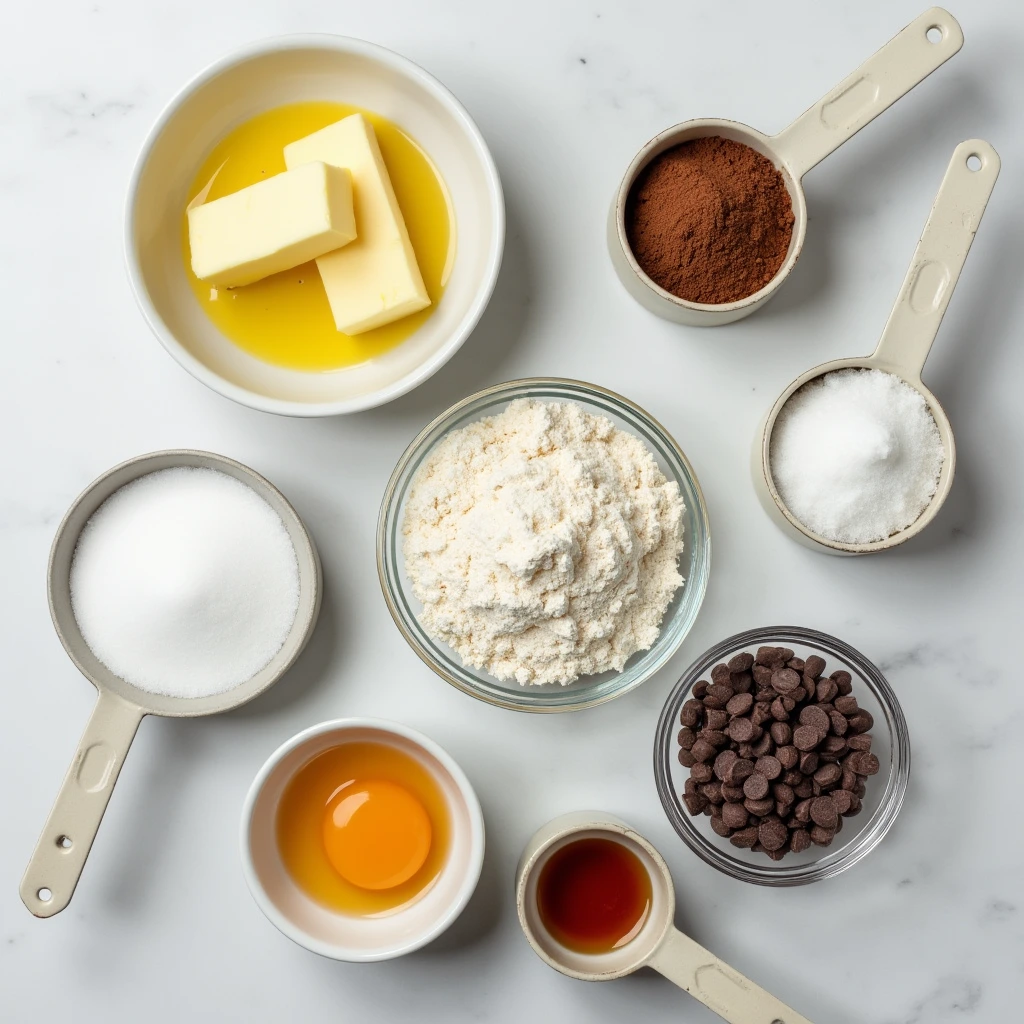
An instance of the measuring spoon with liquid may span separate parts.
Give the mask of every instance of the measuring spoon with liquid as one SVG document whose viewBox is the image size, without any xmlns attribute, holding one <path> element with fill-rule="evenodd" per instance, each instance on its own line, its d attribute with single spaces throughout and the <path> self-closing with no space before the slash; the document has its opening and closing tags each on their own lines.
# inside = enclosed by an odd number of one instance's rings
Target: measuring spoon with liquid
<svg viewBox="0 0 1024 1024">
<path fill-rule="evenodd" d="M 629 164 L 612 204 L 608 225 L 608 245 L 614 269 L 629 293 L 650 311 L 666 319 L 694 326 L 722 325 L 750 315 L 770 299 L 793 270 L 803 247 L 807 224 L 807 206 L 801 181 L 806 173 L 922 81 L 963 47 L 963 34 L 957 20 L 945 9 L 935 6 L 915 19 L 862 65 L 782 131 L 772 137 L 737 121 L 707 118 L 690 120 L 666 129 L 647 143 Z M 792 202 L 795 221 L 788 253 L 772 281 L 756 292 L 732 303 L 706 304 L 687 301 L 660 287 L 643 271 L 632 252 L 625 223 L 632 185 L 650 162 L 666 150 L 693 139 L 716 136 L 747 145 L 768 158 L 782 174 Z"/>
<path fill-rule="evenodd" d="M 518 866 L 515 896 L 520 923 L 532 948 L 549 966 L 571 977 L 587 981 L 606 981 L 622 977 L 646 966 L 653 968 L 732 1024 L 812 1024 L 809 1020 L 724 962 L 674 926 L 675 898 L 673 881 L 667 864 L 650 842 L 614 816 L 587 811 L 565 814 L 544 825 L 528 842 Z M 569 947 L 553 935 L 545 921 L 540 890 L 544 870 L 552 858 L 572 844 L 593 838 L 621 844 L 639 863 L 651 885 L 648 905 L 632 930 L 619 944 L 603 952 L 583 952 Z"/>
</svg>

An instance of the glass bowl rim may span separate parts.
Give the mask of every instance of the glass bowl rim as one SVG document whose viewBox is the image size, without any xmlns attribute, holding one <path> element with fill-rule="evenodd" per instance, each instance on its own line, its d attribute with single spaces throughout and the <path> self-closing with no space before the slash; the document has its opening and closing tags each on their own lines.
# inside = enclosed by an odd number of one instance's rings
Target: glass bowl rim
<svg viewBox="0 0 1024 1024">
<path fill-rule="evenodd" d="M 376 556 L 379 582 L 391 617 L 409 646 L 432 671 L 457 689 L 489 704 L 527 713 L 555 713 L 580 710 L 607 702 L 633 690 L 658 672 L 675 654 L 693 627 L 706 595 L 711 559 L 711 539 L 707 508 L 701 486 L 692 465 L 674 437 L 646 410 L 614 391 L 577 379 L 553 377 L 530 377 L 508 381 L 484 388 L 454 403 L 424 426 L 407 446 L 391 474 L 383 496 L 377 523 Z M 616 688 L 610 685 L 629 670 L 607 680 L 601 693 L 583 689 L 571 691 L 579 699 L 555 703 L 534 703 L 526 689 L 520 699 L 510 688 L 507 699 L 467 683 L 440 664 L 411 628 L 393 592 L 392 569 L 398 574 L 389 553 L 389 526 L 397 521 L 396 495 L 411 474 L 410 466 L 418 467 L 424 455 L 458 422 L 461 413 L 495 399 L 529 397 L 515 393 L 549 389 L 560 389 L 585 401 L 601 400 L 619 408 L 658 437 L 674 461 L 673 476 L 680 470 L 696 501 L 687 501 L 687 512 L 694 524 L 692 546 L 699 550 L 696 556 L 699 571 L 686 580 L 678 609 L 687 609 L 676 635 L 669 638 L 655 660 L 626 685 Z M 659 637 L 647 652 L 656 651 L 666 638 L 668 622 L 664 622 Z M 467 674 L 478 670 L 466 669 Z"/>
<path fill-rule="evenodd" d="M 672 827 L 684 844 L 707 864 L 737 880 L 770 887 L 789 887 L 832 878 L 858 863 L 880 843 L 894 823 L 904 802 L 911 766 L 910 737 L 905 715 L 892 687 L 878 668 L 856 649 L 831 635 L 811 628 L 792 626 L 769 626 L 746 630 L 728 637 L 708 649 L 688 666 L 668 695 L 660 713 L 654 741 L 654 777 L 660 801 Z M 885 790 L 874 812 L 860 825 L 854 838 L 842 850 L 831 853 L 826 847 L 815 861 L 784 867 L 782 862 L 766 861 L 765 865 L 746 864 L 731 856 L 724 840 L 716 844 L 700 832 L 684 811 L 672 783 L 671 762 L 674 755 L 675 718 L 692 686 L 716 664 L 735 652 L 775 640 L 797 643 L 829 653 L 856 669 L 862 682 L 882 710 L 890 738 L 890 763 Z"/>
</svg>

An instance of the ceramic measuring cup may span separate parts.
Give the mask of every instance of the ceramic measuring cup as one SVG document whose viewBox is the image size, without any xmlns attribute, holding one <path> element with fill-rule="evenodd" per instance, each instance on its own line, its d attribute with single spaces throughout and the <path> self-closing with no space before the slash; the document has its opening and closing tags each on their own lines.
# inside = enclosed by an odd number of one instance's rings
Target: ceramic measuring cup
<svg viewBox="0 0 1024 1024">
<path fill-rule="evenodd" d="M 613 201 L 608 221 L 608 245 L 614 269 L 627 290 L 639 303 L 662 318 L 693 326 L 718 326 L 746 317 L 766 303 L 791 273 L 803 247 L 807 223 L 806 203 L 801 181 L 806 173 L 960 50 L 964 40 L 959 24 L 949 12 L 936 6 L 919 16 L 842 82 L 777 135 L 768 136 L 744 124 L 726 119 L 699 119 L 682 122 L 660 133 L 644 146 L 629 165 Z M 642 269 L 633 254 L 625 227 L 629 192 L 644 168 L 661 153 L 681 143 L 707 136 L 718 136 L 747 145 L 768 158 L 780 170 L 791 198 L 795 222 L 787 256 L 773 279 L 756 293 L 731 303 L 705 304 L 683 300 L 657 285 Z"/>
<path fill-rule="evenodd" d="M 617 979 L 646 966 L 651 967 L 682 988 L 732 1024 L 811 1024 L 808 1020 L 674 927 L 675 902 L 674 885 L 667 864 L 651 843 L 620 820 L 604 813 L 582 811 L 562 815 L 543 826 L 529 841 L 520 860 L 517 873 L 516 898 L 520 923 L 533 950 L 550 966 L 568 976 L 584 981 L 603 981 Z M 541 870 L 551 855 L 570 842 L 588 838 L 603 838 L 621 843 L 639 858 L 651 879 L 652 907 L 639 932 L 629 942 L 604 954 L 581 953 L 568 949 L 552 937 L 543 924 L 538 910 L 537 887 Z"/>
<path fill-rule="evenodd" d="M 956 459 L 953 430 L 943 408 L 921 380 L 921 373 L 1000 171 L 1000 159 L 992 146 L 981 139 L 964 140 L 955 148 L 899 293 L 874 352 L 868 357 L 837 359 L 808 370 L 785 389 L 768 412 L 755 439 L 752 457 L 752 471 L 756 490 L 764 508 L 783 531 L 809 547 L 839 555 L 858 555 L 891 549 L 917 535 L 934 519 L 952 487 Z M 937 425 L 945 454 L 935 493 L 915 523 L 886 538 L 865 544 L 851 544 L 830 540 L 811 531 L 790 512 L 776 488 L 771 469 L 771 445 L 773 428 L 785 403 L 800 388 L 828 372 L 847 368 L 884 370 L 900 378 L 922 395 Z"/>
<path fill-rule="evenodd" d="M 321 601 L 321 565 L 312 539 L 292 505 L 271 483 L 245 465 L 219 455 L 193 450 L 168 450 L 140 456 L 112 468 L 88 486 L 69 508 L 53 539 L 48 566 L 48 600 L 54 627 L 71 660 L 98 691 L 97 701 L 22 880 L 19 893 L 28 909 L 37 917 L 52 917 L 70 903 L 123 762 L 143 716 L 150 714 L 171 717 L 191 717 L 224 712 L 248 702 L 273 685 L 295 661 L 313 631 Z M 98 660 L 86 644 L 72 610 L 70 587 L 71 564 L 79 535 L 94 511 L 120 487 L 152 472 L 176 467 L 208 468 L 230 475 L 253 489 L 281 517 L 295 550 L 299 572 L 299 605 L 293 625 L 280 650 L 267 665 L 247 681 L 227 692 L 199 698 L 182 698 L 148 693 L 119 678 Z"/>
</svg>

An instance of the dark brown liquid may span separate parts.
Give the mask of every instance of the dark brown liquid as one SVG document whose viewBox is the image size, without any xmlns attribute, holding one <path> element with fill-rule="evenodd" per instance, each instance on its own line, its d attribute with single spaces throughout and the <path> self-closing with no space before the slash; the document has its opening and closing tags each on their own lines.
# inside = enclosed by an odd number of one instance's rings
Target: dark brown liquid
<svg viewBox="0 0 1024 1024">
<path fill-rule="evenodd" d="M 651 905 L 651 883 L 648 873 L 638 857 L 624 845 L 609 839 L 587 838 L 569 843 L 552 854 L 541 871 L 538 883 L 538 908 L 542 922 L 553 937 L 564 946 L 577 952 L 593 954 L 607 952 L 626 943 L 637 934 L 649 914 Z"/>
</svg>

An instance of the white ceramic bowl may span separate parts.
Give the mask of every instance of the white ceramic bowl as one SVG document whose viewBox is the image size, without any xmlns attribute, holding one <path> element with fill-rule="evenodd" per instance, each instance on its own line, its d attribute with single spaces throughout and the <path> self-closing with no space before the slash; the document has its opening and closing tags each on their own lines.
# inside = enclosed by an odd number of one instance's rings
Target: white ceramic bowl
<svg viewBox="0 0 1024 1024">
<path fill-rule="evenodd" d="M 145 318 L 166 350 L 195 377 L 228 398 L 257 409 L 288 415 L 319 416 L 347 413 L 384 404 L 416 387 L 440 368 L 471 334 L 490 298 L 500 266 L 505 230 L 504 202 L 497 170 L 482 136 L 464 107 L 439 81 L 407 59 L 369 42 L 334 35 L 295 35 L 255 42 L 215 63 L 187 84 L 160 115 L 143 147 L 130 181 L 125 220 L 125 253 L 130 281 Z M 455 261 L 445 292 L 434 313 L 409 339 L 385 354 L 354 367 L 327 373 L 307 373 L 274 366 L 256 359 L 228 340 L 205 315 L 188 286 L 181 250 L 181 226 L 188 190 L 208 152 L 234 127 L 267 109 L 303 100 L 334 100 L 381 113 L 407 131 L 428 153 L 446 182 L 454 206 L 457 236 Z"/>
<path fill-rule="evenodd" d="M 365 717 L 322 722 L 292 737 L 272 754 L 255 778 L 244 802 L 241 824 L 241 850 L 244 878 L 259 908 L 282 933 L 309 950 L 334 959 L 355 962 L 368 962 L 394 958 L 421 948 L 442 933 L 462 912 L 475 890 L 481 871 L 485 844 L 482 811 L 470 782 L 452 758 L 428 737 L 399 724 Z M 334 912 L 306 895 L 291 878 L 282 861 L 276 839 L 276 815 L 281 794 L 297 771 L 317 754 L 346 742 L 384 742 L 417 759 L 431 774 L 447 798 L 451 821 L 451 851 L 437 882 L 421 899 L 391 914 L 378 917 L 357 917 Z"/>
</svg>

